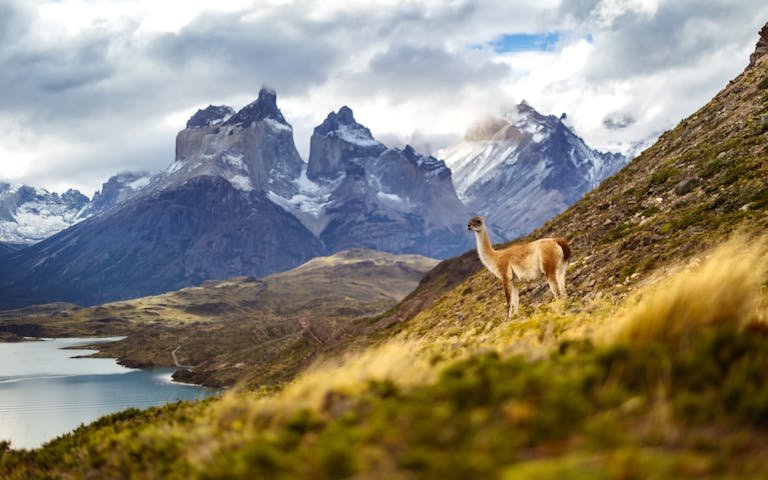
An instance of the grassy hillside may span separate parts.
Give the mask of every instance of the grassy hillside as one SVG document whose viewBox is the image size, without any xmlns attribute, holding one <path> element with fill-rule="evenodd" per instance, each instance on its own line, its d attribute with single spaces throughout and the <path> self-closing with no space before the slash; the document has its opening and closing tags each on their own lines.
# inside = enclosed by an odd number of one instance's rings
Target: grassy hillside
<svg viewBox="0 0 768 480">
<path fill-rule="evenodd" d="M 506 322 L 501 287 L 470 254 L 440 263 L 402 303 L 383 315 L 353 322 L 358 337 L 327 345 L 326 357 L 277 390 L 233 391 L 218 400 L 113 415 L 31 452 L 0 453 L 0 473 L 6 477 L 201 478 L 515 479 L 574 478 L 768 478 L 768 434 L 768 239 L 764 238 L 768 219 L 768 57 L 763 57 L 728 85 L 713 101 L 661 137 L 658 143 L 578 203 L 531 236 L 567 235 L 576 253 L 568 275 L 572 299 L 553 305 L 545 286 L 530 286 L 524 292 L 520 317 Z M 347 347 L 344 355 L 332 354 L 341 346 Z"/>
<path fill-rule="evenodd" d="M 768 64 L 764 57 L 737 77 L 710 102 L 670 131 L 664 133 L 653 146 L 566 211 L 529 235 L 527 239 L 554 236 L 566 236 L 575 251 L 567 275 L 567 284 L 572 297 L 580 302 L 609 298 L 613 301 L 684 263 L 701 259 L 704 252 L 737 231 L 761 234 L 768 226 Z M 391 330 L 407 329 L 442 334 L 440 327 L 458 321 L 462 329 L 484 326 L 486 322 L 501 320 L 504 300 L 500 284 L 486 272 L 472 251 L 462 256 L 442 262 L 394 312 L 376 323 L 377 327 L 391 325 Z M 551 294 L 545 285 L 534 285 L 524 289 L 520 304 L 529 306 L 525 318 L 532 313 L 530 306 L 548 302 Z M 585 307 L 576 305 L 575 311 Z"/>
<path fill-rule="evenodd" d="M 230 385 L 240 380 L 250 381 L 254 384 L 268 384 L 288 380 L 321 349 L 344 331 L 355 318 L 380 312 L 394 305 L 416 286 L 421 276 L 438 262 L 418 255 L 395 255 L 360 249 L 314 259 L 293 270 L 269 276 L 259 280 L 245 277 L 207 282 L 200 286 L 156 296 L 86 308 L 63 304 L 55 304 L 0 313 L 0 331 L 37 336 L 60 336 L 129 335 L 125 340 L 112 344 L 100 344 L 98 356 L 118 358 L 121 363 L 134 367 L 173 366 L 172 351 L 178 346 L 177 357 L 181 364 L 196 368 L 177 371 L 176 379 L 217 386 Z"/>
<path fill-rule="evenodd" d="M 627 301 L 595 340 L 571 339 L 544 355 L 505 351 L 496 328 L 475 337 L 486 349 L 457 355 L 471 335 L 438 345 L 428 341 L 389 341 L 334 363 L 327 363 L 307 372 L 278 392 L 232 392 L 217 400 L 114 414 L 32 452 L 0 452 L 0 473 L 6 478 L 390 478 L 464 479 L 469 478 L 759 478 L 768 473 L 766 423 L 768 419 L 768 298 L 764 285 L 768 263 L 764 243 L 747 247 L 737 240 L 722 247 L 706 261 L 643 290 L 641 297 Z M 691 310 L 691 299 L 707 299 Z"/>
</svg>

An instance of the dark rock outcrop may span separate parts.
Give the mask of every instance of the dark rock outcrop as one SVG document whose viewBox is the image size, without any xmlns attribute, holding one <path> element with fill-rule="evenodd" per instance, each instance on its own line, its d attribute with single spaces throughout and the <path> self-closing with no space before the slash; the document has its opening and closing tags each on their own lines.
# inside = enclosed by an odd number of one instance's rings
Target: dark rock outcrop
<svg viewBox="0 0 768 480">
<path fill-rule="evenodd" d="M 699 180 L 695 177 L 691 177 L 682 180 L 675 185 L 674 190 L 677 195 L 682 196 L 687 194 L 691 192 L 699 184 Z"/>
<path fill-rule="evenodd" d="M 761 57 L 768 53 L 768 22 L 762 28 L 759 33 L 759 38 L 754 51 L 750 56 L 750 61 L 749 66 L 753 66 L 757 61 Z"/>
<path fill-rule="evenodd" d="M 199 109 L 188 121 L 185 128 L 203 128 L 217 125 L 226 121 L 234 115 L 235 111 L 231 107 L 224 105 L 218 106 L 210 105 L 204 109 Z"/>
</svg>

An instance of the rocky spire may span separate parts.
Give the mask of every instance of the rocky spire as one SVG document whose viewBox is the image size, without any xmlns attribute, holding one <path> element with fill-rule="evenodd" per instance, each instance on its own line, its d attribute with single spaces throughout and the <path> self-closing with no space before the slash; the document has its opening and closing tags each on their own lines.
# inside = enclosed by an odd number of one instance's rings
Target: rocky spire
<svg viewBox="0 0 768 480">
<path fill-rule="evenodd" d="M 759 38 L 754 52 L 751 54 L 749 66 L 754 65 L 757 61 L 761 57 L 768 53 L 768 22 L 762 28 L 759 33 Z"/>
<path fill-rule="evenodd" d="M 315 132 L 319 134 L 324 135 L 332 131 L 336 131 L 343 125 L 355 125 L 356 123 L 353 112 L 349 107 L 345 105 L 340 108 L 338 112 L 330 112 L 322 123 L 315 128 Z"/>
<path fill-rule="evenodd" d="M 384 145 L 375 140 L 368 128 L 356 122 L 352 110 L 347 106 L 343 106 L 336 112 L 330 112 L 322 123 L 315 128 L 310 143 L 310 151 L 307 174 L 309 179 L 314 180 L 321 178 L 335 178 L 347 169 L 352 162 L 364 158 L 368 159 L 377 157 L 386 149 Z"/>
<path fill-rule="evenodd" d="M 276 103 L 276 92 L 272 89 L 266 87 L 262 87 L 259 93 L 257 100 L 244 107 L 236 114 L 229 119 L 225 124 L 232 125 L 250 126 L 253 122 L 269 118 L 287 124 Z"/>
</svg>

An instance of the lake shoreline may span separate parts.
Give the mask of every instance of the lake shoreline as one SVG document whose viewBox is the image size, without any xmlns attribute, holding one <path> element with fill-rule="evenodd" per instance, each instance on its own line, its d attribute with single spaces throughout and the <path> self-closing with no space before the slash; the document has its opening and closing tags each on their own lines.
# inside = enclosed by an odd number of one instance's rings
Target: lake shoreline
<svg viewBox="0 0 768 480">
<path fill-rule="evenodd" d="M 220 390 L 203 386 L 178 382 L 173 379 L 174 369 L 169 367 L 158 367 L 135 369 L 118 364 L 115 358 L 93 358 L 92 353 L 100 347 L 125 338 L 121 337 L 108 337 L 43 338 L 28 342 L 8 342 L 0 344 L 0 376 L 6 380 L 0 383 L 0 441 L 9 440 L 13 450 L 35 449 L 52 440 L 73 431 L 81 424 L 89 424 L 104 416 L 133 408 L 143 410 L 173 402 L 199 400 L 218 394 Z"/>
</svg>

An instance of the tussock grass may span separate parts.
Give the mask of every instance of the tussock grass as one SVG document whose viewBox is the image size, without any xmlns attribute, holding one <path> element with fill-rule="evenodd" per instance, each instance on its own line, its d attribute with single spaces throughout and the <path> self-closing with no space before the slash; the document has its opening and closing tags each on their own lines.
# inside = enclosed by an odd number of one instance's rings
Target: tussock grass
<svg viewBox="0 0 768 480">
<path fill-rule="evenodd" d="M 326 359 L 316 363 L 306 371 L 301 374 L 280 393 L 278 401 L 265 403 L 265 408 L 275 414 L 280 410 L 294 411 L 300 409 L 321 409 L 330 391 L 347 395 L 356 395 L 368 385 L 374 382 L 392 381 L 403 387 L 430 382 L 437 376 L 429 355 L 430 345 L 423 342 L 414 340 L 408 341 L 393 340 L 359 352 L 349 353 L 339 358 Z"/>
<path fill-rule="evenodd" d="M 730 325 L 739 328 L 756 321 L 765 319 L 765 299 L 761 294 L 761 287 L 768 269 L 768 255 L 765 250 L 768 242 L 765 238 L 749 239 L 743 236 L 737 236 L 716 248 L 701 263 L 694 260 L 693 265 L 643 290 L 627 302 L 630 306 L 626 308 L 615 328 L 607 329 L 602 338 L 620 343 L 644 343 L 659 341 L 676 344 L 682 342 L 697 330 L 707 327 Z"/>
</svg>

